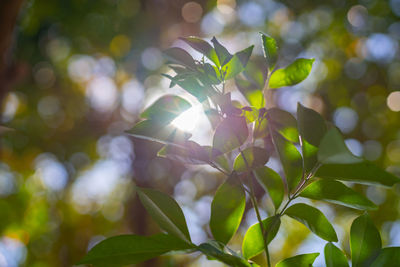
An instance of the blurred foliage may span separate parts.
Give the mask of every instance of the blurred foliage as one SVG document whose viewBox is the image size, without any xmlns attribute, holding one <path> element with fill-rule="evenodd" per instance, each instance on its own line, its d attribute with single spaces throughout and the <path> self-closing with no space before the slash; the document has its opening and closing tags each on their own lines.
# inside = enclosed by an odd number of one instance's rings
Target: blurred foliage
<svg viewBox="0 0 400 267">
<path fill-rule="evenodd" d="M 238 51 L 252 44 L 258 44 L 253 51 L 254 63 L 263 54 L 258 32 L 266 32 L 276 39 L 282 53 L 278 56 L 283 65 L 298 57 L 315 58 L 313 72 L 304 82 L 293 88 L 271 92 L 267 105 L 279 107 L 293 113 L 300 102 L 317 110 L 341 129 L 352 152 L 377 163 L 400 176 L 400 55 L 399 50 L 400 28 L 400 1 L 361 0 L 357 1 L 334 0 L 321 2 L 308 0 L 290 1 L 255 0 L 251 1 L 227 0 L 193 2 L 181 0 L 145 0 L 60 1 L 36 0 L 24 2 L 15 31 L 15 41 L 11 51 L 19 78 L 3 100 L 0 123 L 16 130 L 1 132 L 0 195 L 0 266 L 71 266 L 81 258 L 89 248 L 105 237 L 122 233 L 153 234 L 157 228 L 147 217 L 132 190 L 133 184 L 155 187 L 174 196 L 183 207 L 197 241 L 204 240 L 207 230 L 204 226 L 208 220 L 211 195 L 223 180 L 218 174 L 202 168 L 189 169 L 156 155 L 157 148 L 150 149 L 147 142 L 128 137 L 123 133 L 137 121 L 139 112 L 166 92 L 184 94 L 178 89 L 168 89 L 170 81 L 159 74 L 166 71 L 161 51 L 171 46 L 189 47 L 177 37 L 196 35 L 210 40 L 216 34 L 231 51 Z M 357 185 L 357 191 L 363 192 L 380 207 L 371 213 L 373 221 L 382 231 L 384 245 L 400 245 L 399 187 L 389 190 Z M 271 243 L 272 261 L 314 248 L 319 241 L 308 237 L 308 229 L 298 233 L 302 226 L 296 222 L 282 220 L 286 243 L 279 236 Z M 340 241 L 350 229 L 350 221 L 359 214 L 344 207 L 331 208 L 314 202 L 342 227 Z M 206 266 L 206 261 L 194 255 L 192 259 L 185 256 L 164 257 L 160 260 L 147 262 L 144 266 Z M 248 227 L 255 222 L 254 210 L 248 210 L 246 223 Z M 197 138 L 209 128 L 196 126 L 192 138 Z M 264 214 L 271 211 L 272 203 L 263 202 Z M 230 242 L 240 244 L 243 235 L 238 235 Z M 226 90 L 230 91 L 236 84 L 226 83 Z M 342 246 L 349 255 L 348 242 L 343 242 Z"/>
</svg>

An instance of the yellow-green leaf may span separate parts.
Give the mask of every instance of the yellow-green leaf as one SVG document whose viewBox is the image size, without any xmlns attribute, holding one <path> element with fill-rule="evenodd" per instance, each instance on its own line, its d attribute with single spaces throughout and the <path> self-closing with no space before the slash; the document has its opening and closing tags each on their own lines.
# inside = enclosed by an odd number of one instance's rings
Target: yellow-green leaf
<svg viewBox="0 0 400 267">
<path fill-rule="evenodd" d="M 286 86 L 291 86 L 297 84 L 306 79 L 310 72 L 311 72 L 312 66 L 314 59 L 310 59 L 298 58 L 291 64 L 285 68 L 279 69 L 272 73 L 269 82 L 269 88 L 272 89 L 278 88 Z"/>
</svg>

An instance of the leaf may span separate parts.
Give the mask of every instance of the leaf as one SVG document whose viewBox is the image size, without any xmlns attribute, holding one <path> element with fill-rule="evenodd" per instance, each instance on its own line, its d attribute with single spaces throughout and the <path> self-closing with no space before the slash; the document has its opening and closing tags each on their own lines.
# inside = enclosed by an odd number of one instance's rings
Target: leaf
<svg viewBox="0 0 400 267">
<path fill-rule="evenodd" d="M 254 46 L 251 46 L 247 48 L 234 54 L 234 55 L 228 63 L 220 69 L 224 74 L 225 72 L 225 77 L 224 75 L 225 80 L 231 79 L 244 70 L 251 55 Z"/>
<path fill-rule="evenodd" d="M 321 115 L 317 112 L 311 109 L 305 107 L 298 102 L 297 113 L 298 125 L 299 133 L 301 137 L 301 143 L 304 162 L 305 171 L 307 172 L 311 171 L 318 161 L 317 154 L 319 145 L 327 130 L 325 121 Z"/>
<path fill-rule="evenodd" d="M 230 61 L 232 57 L 233 57 L 223 45 L 219 43 L 217 39 L 214 36 L 211 41 L 213 43 L 217 56 L 219 60 L 220 65 L 223 66 Z"/>
<path fill-rule="evenodd" d="M 168 78 L 169 79 L 175 84 L 179 86 L 190 94 L 196 97 L 199 102 L 202 102 L 207 99 L 207 94 L 214 94 L 211 90 L 204 86 L 200 84 L 197 78 L 193 77 L 179 77 L 178 75 L 174 77 L 171 76 L 166 74 L 162 74 L 163 76 Z"/>
<path fill-rule="evenodd" d="M 160 227 L 168 233 L 177 237 L 183 240 L 188 243 L 190 243 L 190 237 L 184 215 L 181 209 L 175 200 L 169 196 L 161 192 L 154 190 L 145 188 L 141 188 L 137 187 L 137 192 L 141 201 L 143 205 L 151 216 L 157 223 Z"/>
<path fill-rule="evenodd" d="M 331 243 L 327 243 L 324 250 L 326 267 L 349 267 L 347 259 L 343 252 L 333 244 Z"/>
<path fill-rule="evenodd" d="M 279 208 L 282 202 L 284 195 L 284 185 L 282 179 L 278 173 L 277 173 L 273 170 L 265 166 L 264 166 L 255 170 L 255 176 L 257 180 L 262 186 L 267 193 L 268 191 L 268 193 L 271 198 L 276 210 Z"/>
<path fill-rule="evenodd" d="M 268 151 L 265 149 L 258 147 L 250 147 L 242 151 L 235 159 L 233 167 L 235 171 L 242 172 L 252 170 L 259 167 L 264 166 L 268 161 L 270 156 Z M 248 166 L 250 168 L 247 168 L 247 164 Z"/>
<path fill-rule="evenodd" d="M 223 153 L 229 152 L 243 144 L 246 140 L 248 136 L 248 130 L 245 117 L 229 116 L 222 121 L 217 127 L 214 134 L 213 141 L 213 148 L 217 149 Z"/>
<path fill-rule="evenodd" d="M 215 240 L 220 241 L 226 245 L 236 232 L 239 226 L 243 216 L 246 201 L 245 194 L 238 177 L 236 173 L 232 173 L 228 178 L 218 189 L 211 204 L 210 228 Z"/>
<path fill-rule="evenodd" d="M 290 217 L 302 223 L 310 229 L 314 233 L 323 239 L 332 242 L 336 242 L 338 241 L 336 233 L 333 227 L 321 211 L 313 207 L 303 203 L 299 203 L 291 206 L 283 213 Z"/>
<path fill-rule="evenodd" d="M 239 257 L 238 256 L 226 253 L 220 249 L 214 244 L 210 242 L 206 243 L 202 243 L 202 244 L 198 246 L 198 250 L 207 255 L 207 256 L 227 264 L 230 266 L 239 267 L 251 267 L 250 262 L 249 264 L 246 260 Z"/>
<path fill-rule="evenodd" d="M 179 38 L 188 44 L 194 49 L 201 53 L 213 62 L 218 67 L 220 67 L 220 63 L 218 57 L 214 48 L 207 42 L 199 38 L 191 36 L 192 37 L 183 38 Z"/>
<path fill-rule="evenodd" d="M 284 137 L 288 140 L 295 143 L 299 142 L 299 134 L 297 128 L 297 122 L 293 115 L 286 111 L 276 108 L 272 108 L 267 110 L 267 115 L 268 121 L 273 129 L 278 132 Z"/>
<path fill-rule="evenodd" d="M 289 258 L 283 260 L 277 263 L 278 264 L 274 267 L 311 267 L 315 260 L 319 255 L 319 253 L 311 253 L 309 254 L 302 254 Z"/>
<path fill-rule="evenodd" d="M 149 259 L 154 258 L 170 251 L 174 251 L 190 249 L 194 248 L 194 246 L 183 241 L 171 235 L 165 234 L 159 234 L 151 236 L 125 235 L 115 236 L 102 241 L 93 247 L 82 260 L 81 260 L 76 264 L 93 264 L 97 266 L 119 266 L 139 263 Z"/>
<path fill-rule="evenodd" d="M 291 86 L 297 84 L 306 79 L 310 72 L 311 72 L 312 66 L 314 59 L 310 59 L 298 58 L 291 64 L 285 68 L 279 69 L 272 73 L 270 77 L 269 84 L 269 89 L 273 89 L 286 86 Z"/>
<path fill-rule="evenodd" d="M 272 132 L 272 139 L 276 149 L 279 155 L 286 178 L 289 191 L 292 191 L 299 183 L 301 179 L 303 174 L 302 163 L 302 159 L 301 155 L 295 146 L 284 138 L 278 133 L 274 131 L 270 131 Z"/>
<path fill-rule="evenodd" d="M 332 128 L 326 133 L 321 141 L 318 153 L 318 159 L 320 163 L 327 164 L 346 164 L 359 163 L 363 161 L 362 159 L 353 155 L 347 147 L 340 133 L 336 128 Z"/>
<path fill-rule="evenodd" d="M 168 60 L 172 62 L 180 65 L 185 66 L 193 70 L 197 69 L 196 68 L 196 65 L 194 60 L 190 54 L 184 50 L 175 46 L 164 51 L 164 54 Z"/>
<path fill-rule="evenodd" d="M 275 39 L 267 35 L 260 32 L 262 41 L 264 56 L 265 57 L 270 69 L 273 69 L 276 63 L 277 59 L 278 49 Z"/>
<path fill-rule="evenodd" d="M 259 254 L 265 249 L 264 242 L 259 222 L 249 227 L 244 237 L 242 246 L 243 256 L 247 259 L 253 258 Z M 275 237 L 279 229 L 281 221 L 280 222 L 280 217 L 277 215 L 263 220 L 263 227 L 265 231 L 267 240 L 268 245 Z"/>
<path fill-rule="evenodd" d="M 301 192 L 300 196 L 316 200 L 321 200 L 345 206 L 352 208 L 364 210 L 365 209 L 377 209 L 376 205 L 367 198 L 361 194 L 346 186 L 342 183 L 334 180 L 319 180 L 314 182 L 309 185 Z"/>
<path fill-rule="evenodd" d="M 164 148 L 158 152 L 158 156 L 169 158 L 169 159 L 178 161 L 189 164 L 209 164 L 213 156 L 213 152 L 210 147 L 205 147 L 198 144 L 192 141 L 187 141 L 183 144 L 178 146 L 174 145 L 170 145 L 164 146 Z"/>
<path fill-rule="evenodd" d="M 367 212 L 354 220 L 351 226 L 350 235 L 350 243 L 352 262 L 352 267 L 366 267 L 371 265 L 380 252 L 382 246 L 381 239 L 378 229 L 374 225 Z"/>
<path fill-rule="evenodd" d="M 386 247 L 381 250 L 378 256 L 374 261 L 371 266 L 372 267 L 393 267 L 395 263 L 400 263 L 400 247 Z"/>
<path fill-rule="evenodd" d="M 191 107 L 190 103 L 184 99 L 178 96 L 174 95 L 165 95 L 157 100 L 144 111 L 141 113 L 141 117 L 149 119 L 155 121 L 160 122 L 165 125 L 172 121 L 182 113 Z"/>
<path fill-rule="evenodd" d="M 358 183 L 369 184 L 378 184 L 386 186 L 392 186 L 396 183 L 400 183 L 400 178 L 378 167 L 372 163 L 367 161 L 364 161 L 360 163 L 350 164 L 329 164 L 321 166 L 316 173 L 316 176 L 321 178 L 328 179 L 334 179 L 339 180 L 350 181 Z"/>
<path fill-rule="evenodd" d="M 191 134 L 182 131 L 171 125 L 161 125 L 157 121 L 149 120 L 145 120 L 138 123 L 131 129 L 127 131 L 128 134 L 138 138 L 154 142 L 165 144 L 175 144 L 175 142 L 179 143 L 184 141 L 190 138 Z"/>
</svg>

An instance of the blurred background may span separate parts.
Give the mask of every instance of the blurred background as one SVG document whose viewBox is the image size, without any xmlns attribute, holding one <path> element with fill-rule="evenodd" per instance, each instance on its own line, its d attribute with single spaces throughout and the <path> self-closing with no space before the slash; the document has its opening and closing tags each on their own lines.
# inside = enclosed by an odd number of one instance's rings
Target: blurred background
<svg viewBox="0 0 400 267">
<path fill-rule="evenodd" d="M 124 132 L 135 124 L 141 110 L 163 94 L 184 92 L 178 88 L 168 89 L 169 81 L 159 74 L 171 72 L 165 65 L 161 51 L 173 45 L 187 49 L 196 57 L 200 56 L 177 38 L 194 34 L 209 40 L 215 35 L 232 53 L 255 43 L 254 57 L 262 56 L 259 30 L 277 39 L 281 54 L 278 66 L 283 66 L 297 57 L 314 57 L 316 61 L 311 76 L 297 86 L 274 91 L 272 104 L 294 113 L 297 101 L 314 108 L 341 129 L 352 152 L 374 162 L 393 173 L 400 175 L 400 0 L 361 0 L 357 1 L 335 0 L 318 1 L 226 0 L 189 1 L 185 0 L 75 0 L 67 1 L 33 0 L 19 1 L 5 0 L 0 5 L 1 62 L 0 75 L 1 124 L 16 130 L 12 131 L 0 128 L 0 267 L 31 266 L 35 267 L 71 266 L 82 257 L 89 248 L 106 237 L 124 233 L 151 234 L 160 231 L 138 201 L 133 190 L 134 184 L 156 188 L 175 197 L 184 210 L 194 242 L 202 242 L 210 235 L 207 226 L 212 195 L 224 178 L 206 167 L 189 168 L 164 158 L 158 158 L 145 142 L 128 137 Z M 380 207 L 370 215 L 382 232 L 384 246 L 400 245 L 400 185 L 389 189 L 358 185 L 357 189 L 365 194 Z M 279 235 L 271 244 L 272 261 L 298 253 L 321 252 L 325 242 L 310 234 L 307 228 L 287 218 Z M 335 224 L 340 240 L 339 245 L 349 253 L 348 234 L 351 222 L 360 212 L 346 208 L 314 202 Z M 222 266 L 196 254 L 187 256 L 173 255 L 146 262 L 140 266 Z M 210 127 L 202 114 L 198 112 L 175 125 L 192 132 L 196 141 L 207 145 Z M 245 229 L 256 221 L 254 211 L 249 207 L 239 233 L 231 243 L 233 249 L 239 249 Z M 265 217 L 272 208 L 268 199 L 260 190 L 259 195 Z M 268 164 L 279 171 L 277 160 L 272 159 Z M 316 266 L 323 266 L 321 255 L 316 262 Z M 235 84 L 228 84 L 231 91 Z"/>
</svg>

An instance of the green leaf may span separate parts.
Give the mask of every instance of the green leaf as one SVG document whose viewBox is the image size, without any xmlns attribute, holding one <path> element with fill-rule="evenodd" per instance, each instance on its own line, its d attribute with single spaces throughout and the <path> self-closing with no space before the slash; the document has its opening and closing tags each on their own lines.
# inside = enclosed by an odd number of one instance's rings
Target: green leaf
<svg viewBox="0 0 400 267">
<path fill-rule="evenodd" d="M 307 172 L 311 171 L 313 167 L 317 164 L 318 160 L 317 156 L 318 150 L 319 145 L 327 130 L 325 121 L 321 115 L 317 112 L 311 109 L 305 107 L 299 103 L 297 109 L 298 127 L 301 138 L 301 143 L 304 161 L 305 169 L 306 173 Z"/>
<path fill-rule="evenodd" d="M 300 153 L 295 146 L 295 145 L 288 141 L 284 138 L 278 133 L 274 131 L 271 131 L 272 135 L 272 139 L 276 149 L 279 155 L 282 165 L 286 178 L 289 191 L 292 191 L 299 183 L 302 177 L 303 173 L 302 162 L 302 158 Z"/>
<path fill-rule="evenodd" d="M 374 225 L 367 212 L 354 220 L 351 226 L 350 235 L 350 243 L 352 262 L 352 267 L 366 267 L 371 265 L 380 252 L 382 246 L 381 239 L 378 229 Z"/>
<path fill-rule="evenodd" d="M 278 173 L 277 173 L 273 170 L 265 166 L 264 166 L 255 170 L 255 174 L 256 178 L 258 181 L 269 195 L 273 202 L 275 207 L 276 211 L 280 206 L 284 197 L 284 185 L 282 179 Z"/>
<path fill-rule="evenodd" d="M 168 158 L 172 160 L 178 161 L 189 164 L 209 164 L 213 156 L 218 156 L 213 154 L 213 152 L 210 147 L 201 146 L 193 141 L 187 141 L 180 146 L 174 145 L 170 145 L 164 146 L 164 148 L 158 152 L 157 156 Z"/>
<path fill-rule="evenodd" d="M 321 211 L 313 207 L 303 203 L 299 203 L 291 206 L 283 213 L 297 220 L 302 223 L 306 226 L 314 233 L 323 239 L 332 242 L 336 242 L 338 241 L 336 233 L 333 227 Z"/>
<path fill-rule="evenodd" d="M 222 67 L 221 71 L 225 74 L 224 78 L 226 79 L 225 80 L 231 79 L 244 70 L 251 55 L 254 46 L 251 46 L 247 48 L 234 54 L 234 55 L 226 65 Z"/>
<path fill-rule="evenodd" d="M 244 191 L 236 173 L 232 173 L 228 178 L 218 189 L 211 204 L 210 228 L 215 240 L 220 241 L 226 245 L 236 232 L 242 219 L 245 207 L 246 200 Z"/>
<path fill-rule="evenodd" d="M 293 115 L 286 111 L 276 108 L 272 108 L 267 110 L 267 115 L 268 121 L 273 129 L 278 132 L 284 137 L 288 140 L 295 143 L 299 142 L 299 134 L 297 128 L 297 122 Z"/>
<path fill-rule="evenodd" d="M 265 149 L 258 147 L 250 147 L 243 150 L 243 156 L 241 152 L 235 159 L 233 167 L 235 171 L 241 172 L 246 171 L 252 170 L 259 167 L 264 166 L 268 161 L 270 156 L 268 151 Z M 248 166 L 250 168 L 247 168 L 247 164 Z"/>
<path fill-rule="evenodd" d="M 221 44 L 218 41 L 214 36 L 211 41 L 213 43 L 217 56 L 219 60 L 220 65 L 223 66 L 230 61 L 232 57 L 233 57 L 225 47 Z"/>
<path fill-rule="evenodd" d="M 172 121 L 182 113 L 191 107 L 190 103 L 184 99 L 178 96 L 174 95 L 165 95 L 157 100 L 144 111 L 141 113 L 141 117 L 149 119 L 155 121 L 160 122 L 165 125 Z"/>
<path fill-rule="evenodd" d="M 164 51 L 164 55 L 165 55 L 167 59 L 173 63 L 188 67 L 189 68 L 193 70 L 197 69 L 196 68 L 196 65 L 194 60 L 190 54 L 184 50 L 175 46 Z"/>
<path fill-rule="evenodd" d="M 395 263 L 400 263 L 400 247 L 386 247 L 381 250 L 378 256 L 374 261 L 371 266 L 372 267 L 393 267 Z"/>
<path fill-rule="evenodd" d="M 377 209 L 376 205 L 367 198 L 361 194 L 346 186 L 342 183 L 334 180 L 319 180 L 314 182 L 309 185 L 301 192 L 300 196 L 316 200 L 321 200 L 345 206 L 352 208 L 364 210 L 365 209 Z"/>
<path fill-rule="evenodd" d="M 235 255 L 230 254 L 226 253 L 219 248 L 214 244 L 210 242 L 206 243 L 204 243 L 198 246 L 198 250 L 200 251 L 212 259 L 215 259 L 222 262 L 228 264 L 226 265 L 237 267 L 251 267 L 250 262 L 249 264 L 246 260 Z"/>
<path fill-rule="evenodd" d="M 157 223 L 160 227 L 168 233 L 177 237 L 183 240 L 188 243 L 190 243 L 190 237 L 184 215 L 181 209 L 178 204 L 174 199 L 167 195 L 161 192 L 152 189 L 142 188 L 137 187 L 137 192 L 141 201 L 143 205 L 151 216 Z"/>
<path fill-rule="evenodd" d="M 278 49 L 275 39 L 267 35 L 260 32 L 262 41 L 264 56 L 266 59 L 270 69 L 273 69 L 277 61 Z"/>
<path fill-rule="evenodd" d="M 264 241 L 259 222 L 249 227 L 244 237 L 242 246 L 243 256 L 247 259 L 253 258 L 259 254 L 264 250 Z M 280 222 L 280 217 L 277 215 L 263 220 L 263 227 L 265 231 L 265 236 L 267 239 L 267 244 L 269 244 L 275 237 L 279 229 L 281 221 Z"/>
<path fill-rule="evenodd" d="M 314 59 L 310 59 L 298 58 L 291 64 L 285 68 L 279 69 L 272 73 L 270 77 L 269 84 L 269 88 L 272 89 L 278 88 L 286 86 L 291 86 L 297 84 L 306 79 L 310 72 L 311 72 L 312 66 Z"/>
<path fill-rule="evenodd" d="M 277 263 L 275 267 L 311 267 L 317 257 L 319 256 L 319 253 L 311 253 L 309 254 L 302 254 L 289 258 L 283 260 Z"/>
<path fill-rule="evenodd" d="M 348 164 L 359 163 L 363 161 L 362 159 L 353 155 L 347 147 L 340 133 L 336 128 L 332 128 L 325 134 L 321 141 L 318 153 L 318 159 L 320 163 L 327 164 Z"/>
<path fill-rule="evenodd" d="M 326 267 L 349 267 L 347 259 L 343 252 L 341 250 L 331 243 L 327 243 L 324 250 Z"/>
<path fill-rule="evenodd" d="M 171 80 L 173 83 L 179 86 L 190 94 L 196 97 L 199 102 L 202 102 L 207 99 L 207 94 L 213 94 L 213 92 L 209 88 L 202 85 L 200 83 L 197 78 L 193 77 L 182 77 L 178 75 L 174 77 L 171 76 L 167 74 L 161 74 Z"/>
<path fill-rule="evenodd" d="M 151 236 L 125 235 L 115 236 L 102 241 L 93 247 L 82 260 L 76 264 L 92 264 L 98 266 L 119 266 L 139 263 L 144 261 L 161 255 L 167 252 L 190 249 L 194 248 L 194 246 L 183 241 L 173 236 L 166 234 L 159 234 Z"/>
<path fill-rule="evenodd" d="M 218 67 L 220 67 L 220 63 L 216 52 L 214 48 L 207 42 L 199 38 L 191 36 L 192 37 L 183 38 L 179 38 L 188 44 L 194 49 L 201 53 L 209 59 Z"/>
<path fill-rule="evenodd" d="M 229 116 L 222 121 L 217 127 L 214 134 L 213 141 L 213 148 L 217 149 L 223 153 L 229 152 L 243 144 L 246 140 L 248 136 L 248 130 L 245 117 Z"/>
<path fill-rule="evenodd" d="M 378 184 L 386 186 L 392 186 L 396 183 L 400 183 L 400 178 L 378 167 L 372 163 L 367 161 L 364 161 L 360 163 L 350 164 L 329 164 L 321 166 L 316 173 L 316 176 L 321 178 L 328 179 L 334 179 L 339 180 L 350 181 L 358 183 L 369 184 Z"/>
</svg>

